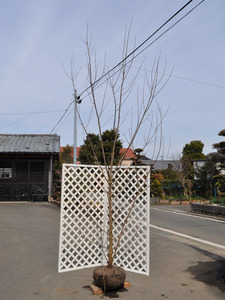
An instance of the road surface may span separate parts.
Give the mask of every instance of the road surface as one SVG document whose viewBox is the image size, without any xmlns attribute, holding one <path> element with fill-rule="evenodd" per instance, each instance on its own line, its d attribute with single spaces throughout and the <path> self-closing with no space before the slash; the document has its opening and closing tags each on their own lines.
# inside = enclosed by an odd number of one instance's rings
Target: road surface
<svg viewBox="0 0 225 300">
<path fill-rule="evenodd" d="M 156 229 L 163 232 L 169 235 L 173 234 L 178 237 L 185 238 L 189 241 L 197 242 L 196 241 L 200 242 L 200 244 L 211 245 L 216 251 L 221 249 L 225 252 L 225 220 L 204 216 L 197 215 L 189 212 L 186 207 L 178 206 L 152 206 L 151 209 L 151 225 L 152 229 Z"/>
<path fill-rule="evenodd" d="M 150 267 L 150 276 L 143 275 L 127 272 L 127 280 L 131 283 L 131 287 L 115 293 L 106 294 L 105 299 L 115 298 L 131 300 L 159 300 L 163 299 L 178 300 L 187 300 L 191 299 L 202 300 L 217 300 L 225 298 L 225 290 L 221 280 L 225 267 L 225 251 L 218 246 L 225 246 L 223 233 L 225 228 L 225 224 L 200 218 L 195 218 L 185 214 L 184 209 L 179 206 L 175 208 L 171 206 L 153 206 L 151 210 Z M 0 203 L 0 300 L 7 300 L 75 300 L 101 299 L 101 296 L 94 296 L 91 292 L 89 286 L 92 282 L 92 268 L 62 273 L 57 273 L 59 237 L 59 208 L 49 203 Z M 163 210 L 181 210 L 181 212 Z"/>
</svg>

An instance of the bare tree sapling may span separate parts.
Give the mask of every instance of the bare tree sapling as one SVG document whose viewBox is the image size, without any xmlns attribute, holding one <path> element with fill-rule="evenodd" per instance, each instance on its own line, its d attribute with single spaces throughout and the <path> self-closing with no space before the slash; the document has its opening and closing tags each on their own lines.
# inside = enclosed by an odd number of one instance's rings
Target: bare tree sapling
<svg viewBox="0 0 225 300">
<path fill-rule="evenodd" d="M 138 176 L 136 176 L 137 182 L 137 192 L 123 221 L 123 225 L 117 237 L 116 243 L 113 228 L 116 216 L 112 205 L 114 198 L 113 189 L 115 172 L 120 168 L 123 160 L 129 148 L 135 149 L 138 148 L 145 149 L 147 145 L 156 141 L 157 132 L 160 131 L 163 117 L 160 106 L 157 104 L 156 97 L 164 87 L 168 79 L 165 79 L 164 72 L 159 72 L 160 62 L 159 57 L 154 61 L 150 78 L 149 79 L 146 69 L 144 75 L 144 79 L 139 79 L 143 65 L 134 73 L 133 65 L 135 56 L 129 56 L 130 38 L 130 28 L 125 33 L 123 47 L 121 64 L 115 69 L 108 73 L 106 63 L 104 63 L 101 74 L 98 73 L 98 67 L 92 45 L 91 41 L 87 35 L 86 41 L 87 63 L 87 87 L 89 87 L 89 104 L 91 116 L 86 123 L 81 107 L 78 110 L 78 118 L 93 154 L 95 166 L 97 164 L 101 169 L 104 167 L 105 172 L 101 172 L 107 183 L 108 217 L 108 232 L 107 230 L 108 242 L 107 249 L 104 249 L 107 257 L 107 269 L 112 269 L 114 266 L 114 260 L 117 254 L 121 238 L 128 220 L 134 207 L 138 194 L 143 192 L 143 190 L 138 191 L 139 187 L 138 182 Z M 89 129 L 90 123 L 96 125 L 100 141 L 102 157 L 102 161 L 100 161 L 91 138 Z M 103 134 L 106 125 L 113 133 L 111 145 L 111 158 L 106 157 L 104 145 Z M 115 157 L 116 143 L 119 135 L 127 142 L 127 150 L 123 152 L 119 160 L 115 163 Z M 70 78 L 75 93 L 76 85 L 76 77 L 71 70 Z M 140 82 L 142 83 L 142 89 L 139 88 Z M 97 78 L 102 78 L 100 82 Z M 101 90 L 98 89 L 101 84 Z M 107 273 L 105 268 L 104 274 Z"/>
</svg>

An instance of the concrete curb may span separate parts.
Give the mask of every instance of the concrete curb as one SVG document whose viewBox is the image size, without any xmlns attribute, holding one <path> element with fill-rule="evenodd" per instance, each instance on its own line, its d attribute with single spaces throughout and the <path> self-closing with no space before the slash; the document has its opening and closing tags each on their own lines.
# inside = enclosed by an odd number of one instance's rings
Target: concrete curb
<svg viewBox="0 0 225 300">
<path fill-rule="evenodd" d="M 206 215 L 220 216 L 225 217 L 225 206 L 220 206 L 212 205 L 197 203 L 191 203 L 191 212 L 197 213 L 208 214 Z"/>
</svg>

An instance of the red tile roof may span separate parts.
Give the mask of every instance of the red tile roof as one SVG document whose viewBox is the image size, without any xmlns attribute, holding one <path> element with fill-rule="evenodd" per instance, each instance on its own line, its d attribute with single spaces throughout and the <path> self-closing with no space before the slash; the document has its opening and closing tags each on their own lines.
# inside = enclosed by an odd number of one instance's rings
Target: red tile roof
<svg viewBox="0 0 225 300">
<path fill-rule="evenodd" d="M 127 149 L 128 148 L 122 148 L 120 151 L 121 155 L 122 154 L 127 150 L 127 153 L 126 153 L 124 158 L 127 159 L 131 159 L 135 158 L 135 156 L 133 150 L 131 148 Z"/>
</svg>

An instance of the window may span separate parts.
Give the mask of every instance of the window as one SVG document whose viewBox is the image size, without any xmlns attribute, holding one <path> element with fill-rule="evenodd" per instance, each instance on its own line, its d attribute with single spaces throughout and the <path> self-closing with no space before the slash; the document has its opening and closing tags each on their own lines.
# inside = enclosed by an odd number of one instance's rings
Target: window
<svg viewBox="0 0 225 300">
<path fill-rule="evenodd" d="M 0 168 L 0 179 L 11 179 L 12 177 L 12 168 Z"/>
</svg>

